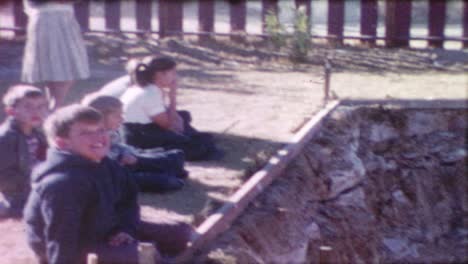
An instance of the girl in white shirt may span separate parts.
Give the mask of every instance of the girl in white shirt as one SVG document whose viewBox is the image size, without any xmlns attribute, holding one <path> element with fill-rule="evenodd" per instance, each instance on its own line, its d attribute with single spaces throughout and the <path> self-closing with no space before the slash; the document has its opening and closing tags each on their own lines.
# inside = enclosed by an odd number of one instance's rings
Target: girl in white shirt
<svg viewBox="0 0 468 264">
<path fill-rule="evenodd" d="M 184 150 L 187 160 L 198 160 L 217 159 L 221 158 L 222 154 L 214 145 L 212 136 L 207 133 L 203 133 L 199 132 L 190 125 L 191 119 L 190 113 L 186 111 L 177 111 L 177 91 L 178 85 L 177 80 L 176 63 L 172 58 L 166 57 L 147 57 L 134 67 L 130 72 L 132 84 L 124 93 L 120 98 L 124 106 L 124 134 L 127 144 L 133 145 L 140 148 L 152 148 L 156 147 L 171 148 L 176 148 Z"/>
</svg>

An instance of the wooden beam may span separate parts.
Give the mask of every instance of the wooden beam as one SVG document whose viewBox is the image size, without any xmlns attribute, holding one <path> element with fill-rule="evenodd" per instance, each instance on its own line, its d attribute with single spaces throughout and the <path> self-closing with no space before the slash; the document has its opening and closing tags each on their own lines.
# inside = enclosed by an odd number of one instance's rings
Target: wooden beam
<svg viewBox="0 0 468 264">
<path fill-rule="evenodd" d="M 386 47 L 408 47 L 409 45 L 410 30 L 412 1 L 388 0 L 386 2 L 386 19 L 385 23 L 386 31 Z"/>
<path fill-rule="evenodd" d="M 463 48 L 468 48 L 468 0 L 463 0 L 463 23 L 463 38 L 465 38 L 465 40 L 463 42 Z"/>
<path fill-rule="evenodd" d="M 78 1 L 74 6 L 74 10 L 75 16 L 77 20 L 81 27 L 82 32 L 83 31 L 88 31 L 89 29 L 89 16 L 90 18 L 89 2 L 87 1 Z"/>
<path fill-rule="evenodd" d="M 145 31 L 151 31 L 152 6 L 152 1 L 146 0 L 136 0 L 136 20 L 137 18 L 136 25 L 138 30 Z"/>
<path fill-rule="evenodd" d="M 121 15 L 120 8 L 120 1 L 106 0 L 105 1 L 105 28 L 108 30 L 119 31 L 120 29 L 120 19 Z"/>
<path fill-rule="evenodd" d="M 336 37 L 336 39 L 331 39 L 328 41 L 334 44 L 338 43 L 340 44 L 342 43 L 342 39 L 344 27 L 344 13 L 345 11 L 344 0 L 328 0 L 328 36 L 332 37 Z"/>
<path fill-rule="evenodd" d="M 161 0 L 159 2 L 159 24 L 160 28 L 159 30 L 161 39 L 168 36 L 182 36 L 183 28 L 183 1 Z"/>
<path fill-rule="evenodd" d="M 361 12 L 360 27 L 360 31 L 362 36 L 367 36 L 373 38 L 377 35 L 378 13 L 378 7 L 377 0 L 361 0 Z M 371 39 L 367 40 L 361 40 L 361 43 L 375 45 L 376 41 L 375 39 Z"/>
<path fill-rule="evenodd" d="M 231 33 L 247 32 L 246 31 L 246 1 L 244 0 L 231 0 L 229 1 L 230 7 L 230 17 Z M 231 40 L 238 41 L 242 40 L 242 37 L 236 36 L 231 36 Z"/>
<path fill-rule="evenodd" d="M 17 1 L 13 0 L 13 9 L 14 23 L 14 27 L 19 28 L 26 28 L 28 18 L 24 11 L 23 1 Z M 15 31 L 15 36 L 22 36 L 24 35 L 24 31 Z"/>
<path fill-rule="evenodd" d="M 214 0 L 199 0 L 199 7 L 198 11 L 199 17 L 199 31 L 202 32 L 206 32 L 213 33 L 214 31 L 214 10 L 215 4 Z M 201 40 L 205 40 L 211 38 L 211 36 L 209 35 L 203 35 L 198 38 Z"/>
<path fill-rule="evenodd" d="M 302 150 L 305 146 L 319 130 L 323 119 L 333 110 L 339 105 L 340 101 L 331 101 L 306 124 L 298 133 L 296 133 L 289 144 L 277 152 L 277 154 L 271 158 L 266 166 L 261 170 L 257 172 L 234 193 L 222 207 L 204 221 L 196 230 L 196 234 L 191 241 L 189 248 L 180 255 L 176 261 L 178 263 L 188 261 L 194 253 L 204 245 L 229 228 L 234 220 L 239 216 L 252 200 L 265 190 L 272 181 L 277 178 Z"/>
<path fill-rule="evenodd" d="M 443 41 L 445 25 L 446 15 L 446 2 L 438 0 L 429 0 L 429 15 L 428 19 L 429 33 L 429 37 L 441 38 L 442 39 L 429 40 L 428 42 L 429 46 L 439 48 L 443 48 Z"/>
</svg>

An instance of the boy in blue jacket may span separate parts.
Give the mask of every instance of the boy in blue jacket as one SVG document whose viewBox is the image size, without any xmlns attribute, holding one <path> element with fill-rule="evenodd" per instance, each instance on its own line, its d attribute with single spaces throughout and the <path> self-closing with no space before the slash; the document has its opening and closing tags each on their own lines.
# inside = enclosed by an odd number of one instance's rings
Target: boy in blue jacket
<svg viewBox="0 0 468 264">
<path fill-rule="evenodd" d="M 108 157 L 119 162 L 125 168 L 127 168 L 134 177 L 139 187 L 139 191 L 150 192 L 161 192 L 178 190 L 184 186 L 184 181 L 183 179 L 187 177 L 188 173 L 184 168 L 184 154 L 182 150 L 175 149 L 166 151 L 162 148 L 156 149 L 138 149 L 123 143 L 119 133 L 123 121 L 122 112 L 122 104 L 120 100 L 111 96 L 102 95 L 95 93 L 85 97 L 82 104 L 96 109 L 102 114 L 104 122 L 104 127 L 110 132 L 111 145 Z"/>
<path fill-rule="evenodd" d="M 192 228 L 188 225 L 176 222 L 152 223 L 141 221 L 137 201 L 137 186 L 131 177 L 115 162 L 106 157 L 109 149 L 109 136 L 103 124 L 101 114 L 92 108 L 78 105 L 73 105 L 59 109 L 46 120 L 45 129 L 50 147 L 47 154 L 47 159 L 34 170 L 32 180 L 32 189 L 26 205 L 24 216 L 28 243 L 35 253 L 40 263 L 64 263 L 71 264 L 84 262 L 87 254 L 91 252 L 98 254 L 99 263 L 138 263 L 137 239 L 156 242 L 158 250 L 164 255 L 174 255 L 184 250 L 192 232 Z"/>
<path fill-rule="evenodd" d="M 45 96 L 39 88 L 27 85 L 17 85 L 9 88 L 3 98 L 3 102 L 7 118 L 0 127 L 0 218 L 7 217 L 20 217 L 27 197 L 30 189 L 30 173 L 33 166 L 45 159 L 45 152 L 47 147 L 45 138 L 39 129 L 42 125 L 44 119 L 48 111 L 48 104 Z"/>
</svg>

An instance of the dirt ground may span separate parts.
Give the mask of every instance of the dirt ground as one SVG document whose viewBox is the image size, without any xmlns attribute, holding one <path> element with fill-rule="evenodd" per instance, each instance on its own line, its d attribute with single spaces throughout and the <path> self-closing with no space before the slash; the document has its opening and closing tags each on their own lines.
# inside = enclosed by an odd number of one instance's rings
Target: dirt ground
<svg viewBox="0 0 468 264">
<path fill-rule="evenodd" d="M 225 39 L 218 39 L 199 43 L 192 40 L 173 39 L 162 41 L 124 36 L 111 36 L 88 34 L 86 38 L 92 74 L 90 79 L 78 82 L 68 96 L 69 103 L 77 101 L 85 94 L 93 91 L 114 78 L 124 74 L 123 64 L 130 57 L 152 54 L 163 54 L 175 57 L 179 64 L 180 85 L 179 108 L 191 111 L 194 118 L 194 126 L 201 130 L 213 132 L 220 147 L 227 153 L 221 161 L 188 163 L 190 177 L 185 187 L 180 191 L 165 195 L 142 194 L 140 201 L 145 216 L 151 218 L 161 212 L 175 218 L 197 225 L 227 199 L 242 183 L 245 179 L 264 164 L 274 151 L 286 143 L 292 136 L 323 104 L 323 61 L 326 56 L 332 62 L 331 91 L 334 98 L 467 98 L 468 51 L 394 49 L 354 47 L 349 46 L 331 47 L 316 42 L 305 63 L 291 63 L 285 51 L 271 51 L 265 41 L 256 39 L 242 42 L 232 42 Z M 0 40 L 0 89 L 2 93 L 9 86 L 18 82 L 21 65 L 21 59 L 24 39 Z M 8 263 L 17 263 L 28 255 L 23 247 L 22 227 L 17 221 L 0 221 L 0 253 Z"/>
</svg>

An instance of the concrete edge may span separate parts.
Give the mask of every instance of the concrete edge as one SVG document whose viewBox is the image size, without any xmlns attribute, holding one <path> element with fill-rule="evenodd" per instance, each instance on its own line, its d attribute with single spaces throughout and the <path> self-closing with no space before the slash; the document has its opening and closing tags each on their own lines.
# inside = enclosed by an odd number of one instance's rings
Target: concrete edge
<svg viewBox="0 0 468 264">
<path fill-rule="evenodd" d="M 393 108 L 416 109 L 468 109 L 468 99 L 431 99 L 427 100 L 423 99 L 386 99 L 382 100 L 362 99 L 345 99 L 341 101 L 340 105 L 345 106 L 362 106 L 381 105 L 385 105 Z"/>
</svg>

